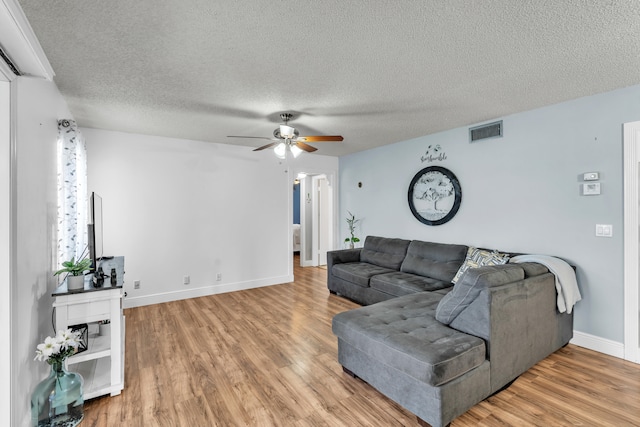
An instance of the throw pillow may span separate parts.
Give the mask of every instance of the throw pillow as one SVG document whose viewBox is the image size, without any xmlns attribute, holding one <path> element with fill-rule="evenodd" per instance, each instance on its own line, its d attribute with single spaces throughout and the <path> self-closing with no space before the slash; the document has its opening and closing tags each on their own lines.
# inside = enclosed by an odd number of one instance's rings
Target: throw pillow
<svg viewBox="0 0 640 427">
<path fill-rule="evenodd" d="M 437 320 L 446 325 L 450 324 L 469 306 L 473 303 L 483 290 L 488 288 L 525 279 L 523 268 L 513 268 L 514 264 L 502 266 L 487 266 L 482 269 L 473 269 L 463 276 L 463 278 L 454 286 L 452 290 L 443 297 L 437 307 L 435 316 Z"/>
<path fill-rule="evenodd" d="M 451 282 L 455 284 L 466 271 L 470 268 L 476 268 L 484 266 L 507 264 L 509 258 L 509 254 L 502 254 L 495 250 L 493 251 L 484 250 L 469 246 L 465 260 Z"/>
</svg>

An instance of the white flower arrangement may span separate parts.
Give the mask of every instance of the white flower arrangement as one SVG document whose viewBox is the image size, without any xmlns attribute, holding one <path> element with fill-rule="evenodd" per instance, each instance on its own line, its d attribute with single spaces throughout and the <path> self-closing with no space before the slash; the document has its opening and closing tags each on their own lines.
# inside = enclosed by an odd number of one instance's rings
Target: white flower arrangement
<svg viewBox="0 0 640 427">
<path fill-rule="evenodd" d="M 80 344 L 80 332 L 74 332 L 70 329 L 61 330 L 53 337 L 47 337 L 44 342 L 37 346 L 36 355 L 34 360 L 45 361 L 51 365 L 55 363 L 61 363 L 68 357 L 76 353 L 77 349 Z"/>
</svg>

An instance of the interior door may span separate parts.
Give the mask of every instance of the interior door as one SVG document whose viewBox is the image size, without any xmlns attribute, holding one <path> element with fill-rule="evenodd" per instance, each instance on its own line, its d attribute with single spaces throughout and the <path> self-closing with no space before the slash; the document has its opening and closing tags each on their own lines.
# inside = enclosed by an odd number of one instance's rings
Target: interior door
<svg viewBox="0 0 640 427">
<path fill-rule="evenodd" d="M 311 176 L 311 196 L 310 201 L 312 214 L 311 215 L 311 241 L 310 245 L 311 251 L 311 259 L 310 266 L 319 266 L 326 265 L 326 252 L 331 249 L 333 244 L 333 220 L 332 216 L 333 206 L 333 198 L 332 189 L 325 174 Z"/>
<path fill-rule="evenodd" d="M 326 177 L 322 176 L 318 181 L 318 217 L 317 221 L 318 227 L 318 266 L 327 265 L 327 252 L 330 248 L 330 199 L 331 201 L 330 191 Z"/>
</svg>

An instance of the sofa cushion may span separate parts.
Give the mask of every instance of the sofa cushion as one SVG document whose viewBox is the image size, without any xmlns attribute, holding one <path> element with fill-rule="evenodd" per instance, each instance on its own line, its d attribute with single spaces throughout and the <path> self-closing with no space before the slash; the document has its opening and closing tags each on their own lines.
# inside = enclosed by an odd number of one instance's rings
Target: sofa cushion
<svg viewBox="0 0 640 427">
<path fill-rule="evenodd" d="M 440 280 L 440 281 L 451 282 L 465 259 L 467 252 L 468 246 L 417 241 L 412 241 L 408 248 L 406 256 L 401 266 L 400 270 L 407 273 L 411 273 Z"/>
<path fill-rule="evenodd" d="M 418 380 L 436 386 L 443 384 L 481 365 L 486 359 L 485 343 L 482 339 L 463 333 L 442 324 L 434 318 L 435 309 L 442 296 L 428 291 L 395 298 L 390 300 L 338 314 L 333 319 L 333 331 L 335 335 L 384 364 L 400 370 Z"/>
<path fill-rule="evenodd" d="M 516 264 L 524 269 L 525 278 L 537 276 L 549 272 L 548 268 L 541 264 L 536 262 L 521 262 Z M 511 257 L 509 262 L 512 263 L 513 257 Z"/>
<path fill-rule="evenodd" d="M 332 267 L 332 273 L 334 276 L 362 287 L 370 287 L 369 281 L 372 276 L 391 272 L 394 270 L 363 262 L 355 262 L 353 263 L 347 263 L 337 264 Z"/>
<path fill-rule="evenodd" d="M 450 282 L 408 273 L 394 271 L 389 273 L 381 274 L 371 277 L 370 282 L 370 287 L 394 296 L 399 296 L 426 291 L 433 291 L 448 288 L 452 286 Z"/>
<path fill-rule="evenodd" d="M 367 236 L 360 256 L 360 261 L 394 270 L 399 270 L 402 263 L 405 257 L 410 241 L 396 238 L 388 238 L 373 236 Z"/>
<path fill-rule="evenodd" d="M 458 315 L 476 299 L 483 289 L 517 281 L 524 279 L 524 270 L 516 265 L 507 264 L 509 265 L 491 266 L 487 266 L 468 270 L 461 280 L 456 283 L 451 291 L 443 297 L 438 306 L 435 315 L 436 319 L 446 325 L 450 324 Z"/>
<path fill-rule="evenodd" d="M 491 265 L 501 265 L 507 263 L 509 259 L 509 254 L 503 254 L 496 251 L 490 251 L 473 247 L 469 247 L 464 261 L 455 275 L 452 281 L 455 284 L 469 268 L 476 268 Z"/>
</svg>

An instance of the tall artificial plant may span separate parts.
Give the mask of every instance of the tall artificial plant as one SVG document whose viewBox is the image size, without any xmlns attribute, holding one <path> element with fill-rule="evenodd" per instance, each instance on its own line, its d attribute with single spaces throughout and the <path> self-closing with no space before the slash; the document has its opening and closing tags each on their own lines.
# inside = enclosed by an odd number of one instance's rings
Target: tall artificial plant
<svg viewBox="0 0 640 427">
<path fill-rule="evenodd" d="M 350 237 L 346 238 L 344 242 L 349 243 L 350 248 L 353 248 L 355 243 L 357 243 L 361 240 L 359 238 L 355 236 L 355 229 L 356 225 L 360 220 L 361 219 L 356 219 L 354 215 L 349 211 L 348 212 L 349 216 L 346 219 L 349 229 Z"/>
</svg>

